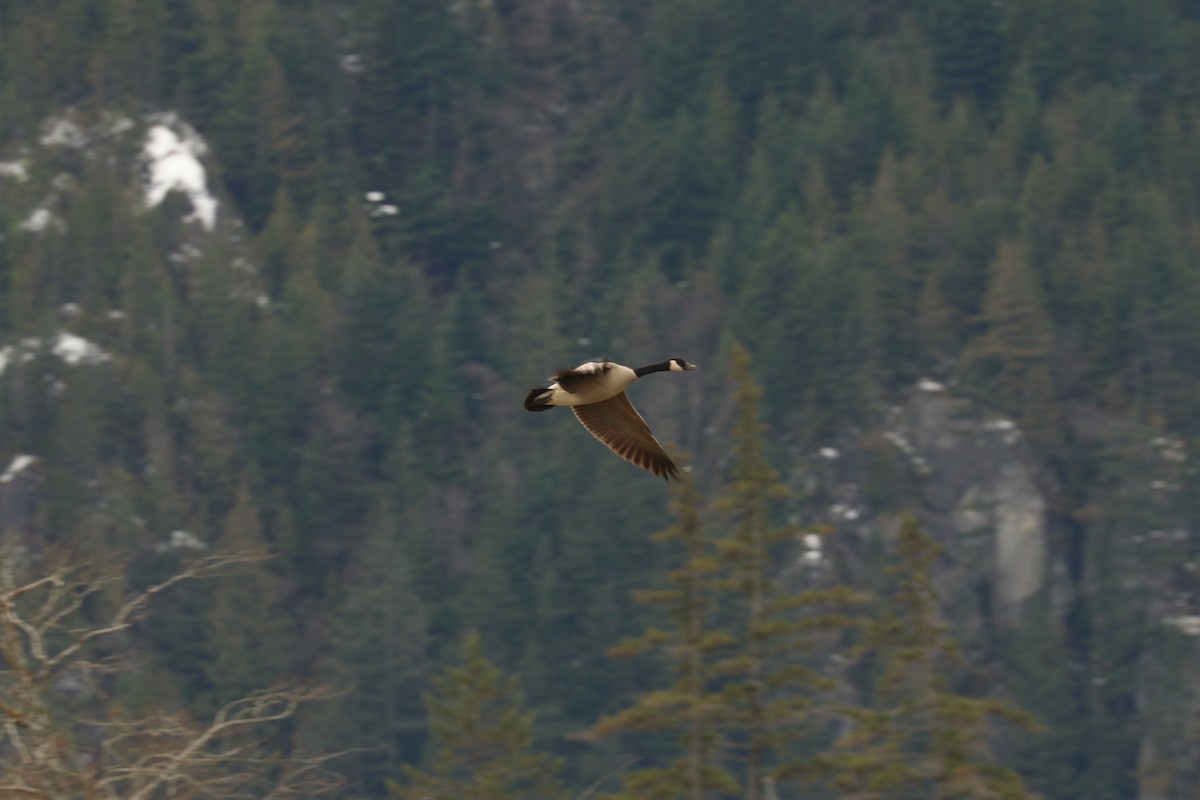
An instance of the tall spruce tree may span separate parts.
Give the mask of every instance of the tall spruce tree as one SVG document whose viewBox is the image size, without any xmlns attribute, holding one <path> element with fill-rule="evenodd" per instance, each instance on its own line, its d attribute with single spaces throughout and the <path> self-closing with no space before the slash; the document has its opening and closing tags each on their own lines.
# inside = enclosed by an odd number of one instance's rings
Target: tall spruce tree
<svg viewBox="0 0 1200 800">
<path fill-rule="evenodd" d="M 670 587 L 638 594 L 643 602 L 664 607 L 668 623 L 627 641 L 614 651 L 618 656 L 656 652 L 665 658 L 675 678 L 666 688 L 652 691 L 621 712 L 602 719 L 592 730 L 599 734 L 636 730 L 679 732 L 680 754 L 672 760 L 628 773 L 613 800 L 640 798 L 769 798 L 776 785 L 806 772 L 806 743 L 819 734 L 823 693 L 836 685 L 811 656 L 819 648 L 824 664 L 849 619 L 843 611 L 857 599 L 845 586 L 787 585 L 777 578 L 778 565 L 802 531 L 795 526 L 774 524 L 775 507 L 790 494 L 766 459 L 758 405 L 762 390 L 750 375 L 750 356 L 740 345 L 734 348 L 732 375 L 737 384 L 732 470 L 725 491 L 716 504 L 719 533 L 711 539 L 701 531 L 699 498 L 689 484 L 682 487 L 676 501 L 677 524 L 655 538 L 683 545 L 682 563 L 669 574 Z"/>
<path fill-rule="evenodd" d="M 940 548 L 921 530 L 913 516 L 905 516 L 888 573 L 894 582 L 882 612 L 866 624 L 858 655 L 875 675 L 867 692 L 868 707 L 848 709 L 847 732 L 815 763 L 833 773 L 832 787 L 844 796 L 864 800 L 934 798 L 938 800 L 1032 800 L 1017 773 L 997 762 L 990 746 L 990 722 L 1000 719 L 1032 730 L 1035 726 L 1032 716 L 1001 699 L 972 697 L 955 692 L 953 679 L 962 667 L 958 647 L 941 616 L 932 571 Z"/>
<path fill-rule="evenodd" d="M 560 761 L 532 749 L 534 734 L 533 715 L 523 709 L 524 700 L 515 676 L 507 676 L 485 657 L 479 632 L 469 631 L 465 639 L 461 666 L 447 668 L 441 676 L 434 679 L 434 690 L 425 696 L 433 754 L 427 771 L 405 764 L 403 782 L 392 783 L 392 795 L 403 800 L 565 800 L 566 795 L 557 776 Z"/>
<path fill-rule="evenodd" d="M 606 796 L 614 800 L 642 800 L 686 797 L 692 800 L 738 793 L 738 782 L 721 759 L 723 702 L 716 688 L 719 678 L 714 669 L 715 655 L 736 642 L 732 635 L 713 626 L 717 598 L 714 581 L 720 565 L 703 530 L 701 519 L 701 496 L 686 474 L 674 496 L 675 524 L 651 537 L 682 550 L 682 562 L 669 572 L 669 588 L 636 592 L 639 602 L 665 607 L 666 627 L 654 627 L 611 650 L 613 656 L 628 657 L 655 651 L 669 662 L 673 679 L 669 686 L 641 696 L 630 707 L 600 720 L 591 731 L 598 736 L 633 730 L 677 730 L 679 755 L 663 766 L 648 765 L 622 775 L 622 791 Z"/>
<path fill-rule="evenodd" d="M 779 525 L 774 520 L 779 504 L 792 495 L 765 456 L 765 426 L 758 415 L 763 389 L 753 380 L 749 353 L 739 344 L 732 352 L 731 376 L 737 385 L 735 396 L 737 415 L 733 432 L 731 472 L 723 495 L 718 498 L 715 509 L 727 519 L 728 529 L 714 544 L 722 568 L 716 586 L 724 594 L 722 623 L 729 625 L 736 639 L 713 666 L 722 677 L 721 692 L 726 706 L 722 721 L 726 737 L 742 764 L 742 796 L 749 800 L 768 797 L 775 783 L 805 772 L 807 759 L 801 742 L 817 734 L 822 694 L 834 688 L 835 682 L 810 656 L 820 645 L 823 664 L 828 662 L 829 650 L 838 645 L 838 633 L 852 623 L 843 611 L 857 602 L 856 594 L 842 586 L 789 588 L 778 578 L 779 566 L 804 532 L 793 524 Z"/>
<path fill-rule="evenodd" d="M 425 608 L 411 587 L 410 566 L 403 552 L 401 523 L 389 503 L 371 513 L 350 583 L 332 618 L 328 652 L 320 665 L 322 678 L 344 693 L 312 714 L 304 737 L 314 751 L 351 750 L 339 763 L 339 771 L 350 780 L 354 790 L 360 796 L 380 796 L 397 763 L 417 758 L 424 738 L 421 692 L 427 683 L 428 640 Z"/>
<path fill-rule="evenodd" d="M 291 663 L 293 622 L 286 610 L 285 583 L 266 562 L 255 561 L 243 565 L 217 581 L 214 601 L 208 616 L 208 639 L 209 661 L 206 672 L 210 688 L 208 700 L 214 707 L 264 688 L 274 682 L 299 673 L 299 665 Z M 262 555 L 266 550 L 261 519 L 247 480 L 243 479 L 238 489 L 233 507 L 224 523 L 221 540 L 222 546 L 235 553 Z"/>
<path fill-rule="evenodd" d="M 967 345 L 959 369 L 964 378 L 983 389 L 988 399 L 1015 416 L 1025 430 L 1044 443 L 1053 441 L 1058 432 L 1058 417 L 1051 363 L 1053 327 L 1044 307 L 1031 265 L 1027 248 L 1016 242 L 1006 241 L 1001 244 L 991 267 L 989 286 L 984 298 L 981 318 L 986 327 L 984 332 Z"/>
</svg>

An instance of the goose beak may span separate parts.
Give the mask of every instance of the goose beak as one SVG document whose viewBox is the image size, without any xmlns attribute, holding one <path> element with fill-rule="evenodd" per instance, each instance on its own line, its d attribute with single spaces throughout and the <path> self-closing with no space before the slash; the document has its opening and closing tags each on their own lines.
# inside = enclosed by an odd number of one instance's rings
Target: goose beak
<svg viewBox="0 0 1200 800">
<path fill-rule="evenodd" d="M 685 362 L 684 366 L 684 370 L 695 370 L 697 367 L 697 365 L 690 363 Z"/>
</svg>

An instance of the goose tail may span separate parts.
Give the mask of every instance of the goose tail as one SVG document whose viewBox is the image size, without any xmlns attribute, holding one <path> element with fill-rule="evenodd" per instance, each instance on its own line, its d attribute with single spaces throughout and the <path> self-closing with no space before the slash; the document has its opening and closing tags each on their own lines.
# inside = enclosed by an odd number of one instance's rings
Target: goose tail
<svg viewBox="0 0 1200 800">
<path fill-rule="evenodd" d="M 553 407 L 547 402 L 552 394 L 552 390 L 546 387 L 540 387 L 530 390 L 524 402 L 525 409 L 531 412 L 540 412 L 548 410 Z"/>
</svg>

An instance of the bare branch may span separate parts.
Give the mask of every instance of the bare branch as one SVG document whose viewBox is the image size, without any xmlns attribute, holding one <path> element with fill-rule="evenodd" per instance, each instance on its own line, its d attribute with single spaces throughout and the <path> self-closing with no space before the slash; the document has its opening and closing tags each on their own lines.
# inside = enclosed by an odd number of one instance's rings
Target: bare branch
<svg viewBox="0 0 1200 800">
<path fill-rule="evenodd" d="M 213 577 L 232 566 L 268 559 L 261 553 L 231 553 L 200 557 L 166 580 L 128 595 L 98 624 L 71 628 L 68 623 L 83 610 L 88 599 L 121 579 L 116 567 L 61 563 L 44 575 L 23 580 L 13 554 L 0 554 L 0 678 L 0 724 L 13 754 L 0 779 L 0 796 L 50 798 L 70 796 L 132 800 L 149 800 L 168 790 L 175 796 L 287 798 L 313 797 L 332 789 L 342 781 L 325 765 L 339 754 L 309 758 L 278 758 L 265 749 L 260 734 L 271 725 L 292 717 L 301 704 L 333 696 L 325 689 L 282 684 L 225 704 L 208 722 L 196 724 L 180 715 L 159 714 L 128 721 L 100 720 L 74 723 L 64 732 L 50 715 L 49 699 L 54 677 L 68 667 L 78 669 L 89 687 L 92 674 L 120 669 L 111 657 L 100 662 L 83 657 L 95 641 L 127 631 L 157 596 L 185 580 Z M 76 750 L 73 733 L 79 725 L 99 734 L 98 744 L 93 735 L 86 749 Z"/>
<path fill-rule="evenodd" d="M 90 640 L 127 629 L 130 625 L 138 612 L 146 607 L 152 599 L 174 585 L 189 580 L 213 577 L 222 570 L 232 565 L 251 563 L 269 559 L 271 556 L 255 553 L 235 553 L 206 556 L 190 563 L 183 571 L 128 598 L 119 608 L 105 628 L 86 631 L 79 636 L 69 649 L 72 653 L 77 651 Z M 59 664 L 69 656 L 65 650 L 54 660 Z"/>
</svg>

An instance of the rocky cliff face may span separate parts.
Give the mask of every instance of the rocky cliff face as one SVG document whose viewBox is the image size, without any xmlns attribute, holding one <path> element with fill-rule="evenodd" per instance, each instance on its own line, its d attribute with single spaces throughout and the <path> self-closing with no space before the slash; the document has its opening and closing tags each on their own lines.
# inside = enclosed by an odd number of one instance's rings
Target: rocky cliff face
<svg viewBox="0 0 1200 800">
<path fill-rule="evenodd" d="M 1047 490 L 1039 483 L 1039 465 L 1016 424 L 1005 418 L 981 412 L 972 402 L 953 396 L 940 386 L 926 381 L 911 396 L 907 405 L 888 428 L 892 437 L 911 443 L 919 467 L 916 471 L 928 525 L 956 558 L 969 568 L 970 578 L 983 581 L 991 588 L 993 621 L 1001 625 L 1019 622 L 1022 605 L 1046 586 L 1048 565 Z"/>
<path fill-rule="evenodd" d="M 822 502 L 824 521 L 834 525 L 849 564 L 883 550 L 901 512 L 913 511 L 944 548 L 938 581 L 946 612 L 991 691 L 1013 696 L 1040 711 L 1050 730 L 1042 740 L 1047 752 L 1043 780 L 1053 771 L 1101 772 L 1096 762 L 1111 763 L 1111 795 L 1156 800 L 1190 797 L 1200 779 L 1200 677 L 1194 667 L 1200 655 L 1200 538 L 1193 529 L 1196 477 L 1187 442 L 1151 428 L 1076 409 L 1070 419 L 1079 461 L 1052 470 L 1016 423 L 934 381 L 920 381 L 901 404 L 885 411 L 875 431 L 848 433 L 807 460 L 808 493 Z"/>
</svg>

